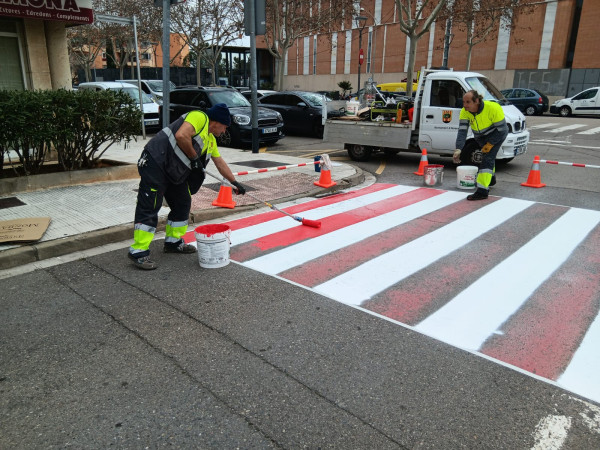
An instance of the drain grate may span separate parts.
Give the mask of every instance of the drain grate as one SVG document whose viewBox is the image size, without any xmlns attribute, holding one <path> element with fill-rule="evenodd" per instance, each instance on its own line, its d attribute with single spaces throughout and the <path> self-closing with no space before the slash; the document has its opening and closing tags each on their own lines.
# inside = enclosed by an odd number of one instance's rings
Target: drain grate
<svg viewBox="0 0 600 450">
<path fill-rule="evenodd" d="M 245 161 L 239 162 L 233 162 L 229 164 L 233 164 L 261 169 L 259 168 L 268 168 L 273 167 L 284 166 L 287 164 L 275 161 L 263 160 L 258 159 L 258 160 Z"/>
<path fill-rule="evenodd" d="M 20 206 L 27 205 L 16 197 L 9 197 L 5 198 L 1 198 L 0 201 L 0 209 L 5 209 Z"/>
</svg>

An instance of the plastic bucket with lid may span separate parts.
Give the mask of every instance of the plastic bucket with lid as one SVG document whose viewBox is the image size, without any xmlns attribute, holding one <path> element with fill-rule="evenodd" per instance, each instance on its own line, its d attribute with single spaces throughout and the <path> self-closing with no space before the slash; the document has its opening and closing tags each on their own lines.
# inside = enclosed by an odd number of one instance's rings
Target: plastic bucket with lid
<svg viewBox="0 0 600 450">
<path fill-rule="evenodd" d="M 433 164 L 431 165 L 426 165 L 424 168 L 424 175 L 423 179 L 424 185 L 429 186 L 438 186 L 442 185 L 443 179 L 443 172 L 444 166 L 437 164 Z"/>
<path fill-rule="evenodd" d="M 229 264 L 230 237 L 231 231 L 229 225 L 219 224 L 210 224 L 196 227 L 195 234 L 197 245 L 197 253 L 200 266 L 204 268 L 218 268 L 223 267 Z"/>
<path fill-rule="evenodd" d="M 456 168 L 457 174 L 457 187 L 460 189 L 473 189 L 476 185 L 476 180 L 478 169 L 478 167 L 474 166 L 459 166 Z"/>
</svg>

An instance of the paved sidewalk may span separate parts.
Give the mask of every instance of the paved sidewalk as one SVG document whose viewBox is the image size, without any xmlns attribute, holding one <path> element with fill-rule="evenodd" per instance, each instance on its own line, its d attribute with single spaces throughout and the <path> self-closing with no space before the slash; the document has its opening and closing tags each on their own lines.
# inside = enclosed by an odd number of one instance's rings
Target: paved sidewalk
<svg viewBox="0 0 600 450">
<path fill-rule="evenodd" d="M 0 209 L 0 221 L 31 217 L 51 217 L 51 223 L 41 240 L 31 244 L 0 245 L 0 270 L 11 268 L 131 238 L 139 178 L 129 176 L 125 179 L 47 188 L 30 192 L 19 192 L 2 196 L 16 198 L 22 205 Z M 257 198 L 274 203 L 279 203 L 303 197 L 330 193 L 361 183 L 365 176 L 360 169 L 349 164 L 332 162 L 331 178 L 338 183 L 335 187 L 324 189 L 313 184 L 321 177 L 315 170 L 313 161 L 285 155 L 262 153 L 255 154 L 248 150 L 221 148 L 220 153 L 234 173 L 269 168 L 310 163 L 305 166 L 237 176 L 238 180 L 248 187 Z M 232 213 L 264 206 L 249 196 L 232 195 L 236 205 L 234 209 L 212 206 L 212 202 L 217 198 L 221 181 L 207 176 L 204 186 L 193 196 L 190 218 L 190 230 L 193 224 L 225 216 Z M 148 141 L 139 137 L 137 142 L 131 141 L 128 146 L 116 144 L 104 154 L 102 158 L 135 165 L 143 148 Z M 163 229 L 169 209 L 163 206 L 159 214 L 159 231 Z M 207 169 L 214 174 L 220 175 L 213 163 Z"/>
</svg>

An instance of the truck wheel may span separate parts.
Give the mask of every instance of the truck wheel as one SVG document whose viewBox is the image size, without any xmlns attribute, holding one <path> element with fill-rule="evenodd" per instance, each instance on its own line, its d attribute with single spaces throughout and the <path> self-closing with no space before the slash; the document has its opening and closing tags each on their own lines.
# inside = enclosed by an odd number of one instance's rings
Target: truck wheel
<svg viewBox="0 0 600 450">
<path fill-rule="evenodd" d="M 478 145 L 474 142 L 469 142 L 471 143 L 467 143 L 461 153 L 461 164 L 466 165 L 470 165 L 479 166 L 482 160 L 482 155 L 481 150 Z"/>
<path fill-rule="evenodd" d="M 567 106 L 562 106 L 559 111 L 559 115 L 563 117 L 567 117 L 571 115 L 571 109 Z"/>
<path fill-rule="evenodd" d="M 357 161 L 363 162 L 369 160 L 372 152 L 371 148 L 363 145 L 355 144 L 348 146 L 347 150 L 351 159 Z"/>
</svg>

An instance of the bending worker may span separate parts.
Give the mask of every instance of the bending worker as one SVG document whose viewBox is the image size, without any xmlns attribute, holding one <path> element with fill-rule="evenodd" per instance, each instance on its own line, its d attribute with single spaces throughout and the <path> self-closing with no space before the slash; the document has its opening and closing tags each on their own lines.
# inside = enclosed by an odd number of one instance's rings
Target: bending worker
<svg viewBox="0 0 600 450">
<path fill-rule="evenodd" d="M 463 107 L 460 113 L 460 122 L 456 142 L 456 149 L 453 156 L 453 162 L 459 165 L 461 151 L 464 147 L 469 125 L 473 132 L 475 141 L 481 148 L 482 158 L 476 180 L 477 188 L 473 194 L 467 196 L 467 200 L 481 200 L 488 199 L 489 187 L 495 185 L 495 161 L 497 153 L 508 134 L 508 129 L 502 107 L 498 103 L 491 101 L 484 101 L 482 96 L 475 90 L 470 90 L 463 97 Z"/>
<path fill-rule="evenodd" d="M 170 208 L 165 233 L 164 252 L 185 254 L 197 252 L 193 245 L 185 244 L 182 238 L 187 231 L 188 220 L 191 207 L 191 196 L 198 191 L 204 180 L 204 169 L 211 158 L 222 176 L 228 180 L 235 188 L 236 194 L 245 194 L 245 189 L 235 178 L 229 167 L 219 154 L 215 138 L 224 133 L 231 122 L 230 112 L 225 104 L 217 104 L 205 112 L 193 111 L 179 118 L 162 130 L 147 143 L 138 162 L 138 171 L 141 177 L 135 213 L 134 243 L 129 249 L 128 256 L 139 269 L 151 270 L 157 267 L 156 263 L 149 258 L 150 252 L 149 247 L 155 233 L 158 222 L 158 213 L 165 198 Z"/>
</svg>

